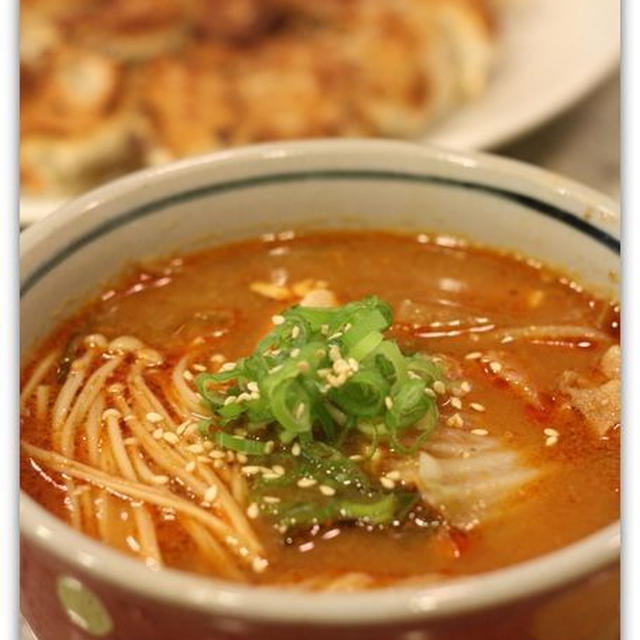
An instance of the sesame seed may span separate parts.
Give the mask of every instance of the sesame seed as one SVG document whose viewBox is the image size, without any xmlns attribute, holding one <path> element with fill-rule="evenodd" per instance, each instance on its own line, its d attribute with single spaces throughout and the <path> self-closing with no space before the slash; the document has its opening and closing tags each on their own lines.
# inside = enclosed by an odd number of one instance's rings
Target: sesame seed
<svg viewBox="0 0 640 640">
<path fill-rule="evenodd" d="M 196 364 L 192 364 L 192 369 L 199 372 L 203 372 L 207 371 L 207 367 L 205 365 L 198 363 L 194 363 Z"/>
<path fill-rule="evenodd" d="M 191 381 L 194 379 L 194 374 L 187 370 L 186 369 L 183 373 L 184 380 Z"/>
<path fill-rule="evenodd" d="M 457 397 L 452 397 L 450 402 L 453 407 L 458 410 L 462 409 L 462 401 Z"/>
<path fill-rule="evenodd" d="M 464 394 L 469 393 L 471 390 L 471 386 L 469 382 L 465 380 L 460 385 L 460 391 Z"/>
<path fill-rule="evenodd" d="M 280 498 L 275 496 L 263 496 L 262 500 L 266 503 L 271 504 L 276 504 L 280 502 Z"/>
<path fill-rule="evenodd" d="M 299 444 L 300 443 L 295 442 L 292 446 L 291 448 L 291 452 L 293 456 L 299 456 L 301 452 L 301 448 Z"/>
<path fill-rule="evenodd" d="M 315 478 L 305 477 L 300 479 L 299 479 L 297 483 L 297 486 L 301 488 L 308 488 L 313 486 L 317 484 L 317 482 Z"/>
<path fill-rule="evenodd" d="M 300 334 L 300 327 L 297 325 L 296 325 L 292 328 L 291 333 L 291 337 L 294 339 L 298 338 Z"/>
<path fill-rule="evenodd" d="M 325 336 L 328 334 L 329 329 L 329 325 L 327 324 L 322 324 L 320 328 L 320 333 Z"/>
<path fill-rule="evenodd" d="M 478 428 L 476 429 L 471 430 L 471 431 L 472 434 L 480 436 L 484 436 L 488 435 L 489 432 L 486 429 Z"/>
<path fill-rule="evenodd" d="M 434 398 L 436 397 L 436 393 L 431 388 L 427 387 L 425 387 L 424 391 L 426 395 L 430 396 L 430 397 Z"/>
<path fill-rule="evenodd" d="M 149 422 L 154 423 L 158 423 L 163 421 L 164 419 L 162 415 L 156 412 L 149 412 L 146 414 L 146 418 Z"/>
<path fill-rule="evenodd" d="M 180 441 L 178 437 L 175 433 L 171 432 L 164 432 L 163 437 L 165 441 L 171 444 L 176 444 Z"/>
<path fill-rule="evenodd" d="M 152 436 L 154 439 L 158 440 L 162 439 L 164 434 L 164 430 L 160 428 L 158 428 L 153 431 Z"/>
<path fill-rule="evenodd" d="M 241 469 L 242 473 L 246 475 L 253 475 L 257 474 L 261 472 L 261 467 L 253 465 L 246 465 L 248 466 L 243 466 Z"/>
<path fill-rule="evenodd" d="M 184 435 L 190 435 L 194 433 L 198 430 L 198 426 L 197 424 L 192 422 L 192 423 L 187 424 L 184 430 Z"/>
<path fill-rule="evenodd" d="M 465 359 L 468 360 L 474 360 L 478 359 L 482 357 L 482 353 L 477 351 L 475 351 L 469 353 L 465 355 Z"/>
<path fill-rule="evenodd" d="M 295 348 L 290 351 L 290 356 L 293 358 L 295 358 L 299 356 L 300 354 L 300 350 L 299 348 Z"/>
<path fill-rule="evenodd" d="M 262 573 L 266 569 L 268 565 L 268 561 L 264 558 L 256 557 L 252 562 L 252 567 L 255 573 Z"/>
<path fill-rule="evenodd" d="M 359 454 L 354 454 L 350 456 L 349 455 L 349 459 L 353 461 L 359 461 L 363 460 L 363 456 Z"/>
<path fill-rule="evenodd" d="M 191 420 L 187 420 L 179 425 L 176 429 L 176 433 L 180 436 L 184 434 L 187 428 L 191 422 L 189 421 Z"/>
<path fill-rule="evenodd" d="M 351 372 L 351 368 L 346 359 L 340 358 L 333 362 L 333 369 L 336 374 L 347 373 Z"/>
<path fill-rule="evenodd" d="M 210 361 L 213 363 L 222 364 L 226 359 L 224 355 L 219 353 L 215 353 L 217 354 L 213 354 L 210 358 Z"/>
<path fill-rule="evenodd" d="M 285 321 L 285 320 L 284 316 L 280 315 L 275 315 L 273 316 L 272 317 L 272 323 L 275 325 L 282 325 Z"/>
<path fill-rule="evenodd" d="M 476 402 L 472 402 L 469 406 L 474 410 L 478 412 L 483 412 L 486 410 L 484 405 L 481 404 Z"/>
<path fill-rule="evenodd" d="M 334 386 L 339 387 L 345 384 L 347 380 L 352 374 L 350 370 L 342 371 L 338 376 L 328 376 L 328 380 L 331 385 L 333 380 Z"/>
<path fill-rule="evenodd" d="M 385 476 L 390 479 L 396 481 L 400 480 L 400 472 L 397 470 L 393 470 L 386 473 Z"/>
<path fill-rule="evenodd" d="M 208 452 L 208 456 L 213 459 L 221 459 L 225 457 L 225 453 L 223 451 L 214 449 Z"/>
<path fill-rule="evenodd" d="M 265 453 L 270 454 L 272 453 L 275 447 L 275 442 L 271 440 L 265 444 Z"/>
<path fill-rule="evenodd" d="M 205 501 L 212 503 L 215 501 L 218 494 L 218 487 L 215 485 L 210 485 L 205 492 L 204 497 Z"/>
<path fill-rule="evenodd" d="M 299 403 L 296 409 L 296 413 L 295 415 L 297 419 L 299 419 L 303 416 L 305 409 L 305 404 L 301 402 L 302 403 Z"/>
<path fill-rule="evenodd" d="M 117 419 L 121 418 L 121 414 L 117 409 L 111 408 L 109 408 L 102 413 L 102 419 L 105 420 L 110 417 Z"/>
<path fill-rule="evenodd" d="M 299 371 L 302 373 L 307 373 L 310 369 L 310 365 L 308 361 L 303 360 L 303 361 L 298 362 L 297 366 Z"/>
<path fill-rule="evenodd" d="M 224 401 L 224 406 L 227 406 L 236 402 L 237 398 L 236 396 L 230 395 L 226 397 Z"/>
<path fill-rule="evenodd" d="M 249 461 L 247 455 L 241 452 L 237 452 L 239 453 L 236 453 L 236 457 L 237 461 L 241 464 L 245 464 Z"/>
<path fill-rule="evenodd" d="M 279 465 L 272 465 L 274 466 L 270 469 L 279 476 L 281 476 L 285 474 L 285 470 L 283 466 Z"/>
<path fill-rule="evenodd" d="M 251 392 L 259 392 L 259 388 L 258 383 L 254 381 L 250 381 L 247 385 L 247 389 Z"/>
<path fill-rule="evenodd" d="M 489 363 L 489 367 L 491 371 L 495 374 L 499 373 L 502 369 L 502 364 L 494 361 Z"/>
<path fill-rule="evenodd" d="M 389 410 L 391 410 L 393 406 L 393 400 L 390 396 L 386 396 L 384 400 L 386 408 Z"/>
<path fill-rule="evenodd" d="M 200 444 L 193 444 L 186 447 L 186 449 L 190 452 L 196 454 L 200 454 L 204 453 L 204 447 Z"/>
<path fill-rule="evenodd" d="M 380 477 L 380 482 L 383 487 L 387 489 L 394 489 L 395 487 L 395 481 L 390 478 L 386 477 L 382 477 L 381 479 Z"/>
<path fill-rule="evenodd" d="M 326 485 L 321 485 L 320 484 L 319 489 L 322 494 L 326 496 L 332 496 L 336 493 L 334 488 L 330 486 Z"/>
<path fill-rule="evenodd" d="M 121 393 L 124 391 L 124 385 L 120 383 L 114 383 L 110 385 L 109 385 L 107 389 L 108 392 L 112 394 L 116 394 Z"/>
<path fill-rule="evenodd" d="M 168 483 L 169 481 L 169 477 L 165 475 L 154 475 L 152 479 L 152 480 L 154 484 L 163 485 Z"/>
<path fill-rule="evenodd" d="M 250 519 L 256 519 L 259 515 L 259 508 L 257 504 L 255 503 L 251 503 L 253 504 L 250 504 L 246 511 L 247 515 Z"/>
<path fill-rule="evenodd" d="M 196 462 L 194 461 L 189 461 L 185 466 L 185 470 L 188 472 L 192 472 L 195 470 L 196 466 Z"/>
<path fill-rule="evenodd" d="M 457 428 L 462 428 L 464 425 L 464 421 L 459 413 L 455 413 L 447 419 L 446 423 L 449 426 Z"/>
<path fill-rule="evenodd" d="M 443 395 L 446 391 L 446 387 L 445 385 L 442 381 L 438 380 L 433 383 L 432 387 L 435 392 L 440 395 Z"/>
<path fill-rule="evenodd" d="M 220 370 L 221 372 L 225 372 L 234 370 L 236 366 L 236 362 L 226 362 L 221 365 Z"/>
<path fill-rule="evenodd" d="M 545 442 L 545 445 L 549 447 L 552 446 L 556 445 L 558 441 L 558 437 L 556 436 L 548 436 Z"/>
<path fill-rule="evenodd" d="M 544 434 L 548 436 L 554 437 L 558 437 L 560 435 L 558 431 L 556 429 L 550 428 L 545 428 L 544 430 Z"/>
</svg>

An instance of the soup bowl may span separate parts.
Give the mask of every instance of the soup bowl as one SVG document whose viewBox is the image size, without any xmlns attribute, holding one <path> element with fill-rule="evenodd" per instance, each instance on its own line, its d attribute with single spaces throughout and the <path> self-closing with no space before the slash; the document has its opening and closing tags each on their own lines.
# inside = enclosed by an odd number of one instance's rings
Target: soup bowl
<svg viewBox="0 0 640 640">
<path fill-rule="evenodd" d="M 616 297 L 619 262 L 618 208 L 610 199 L 564 178 L 515 162 L 486 155 L 456 152 L 399 142 L 334 140 L 262 145 L 210 155 L 135 174 L 102 187 L 70 203 L 24 232 L 21 241 L 21 347 L 24 354 L 129 261 L 263 234 L 287 234 L 305 228 L 392 228 L 415 232 L 434 230 L 467 236 L 483 244 L 514 250 L 559 266 L 598 292 Z M 21 611 L 39 640 L 102 638 L 147 640 L 264 638 L 270 640 L 304 638 L 407 640 L 507 639 L 520 640 L 612 640 L 618 636 L 618 582 L 619 526 L 616 522 L 560 550 L 514 566 L 425 586 L 399 587 L 351 593 L 311 593 L 267 587 L 247 587 L 167 569 L 156 570 L 81 535 L 23 494 L 20 501 L 21 551 Z"/>
</svg>

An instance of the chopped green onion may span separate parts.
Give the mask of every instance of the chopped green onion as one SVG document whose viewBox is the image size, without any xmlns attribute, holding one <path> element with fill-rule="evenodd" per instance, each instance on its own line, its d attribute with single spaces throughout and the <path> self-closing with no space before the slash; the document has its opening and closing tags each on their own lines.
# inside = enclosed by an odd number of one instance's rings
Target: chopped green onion
<svg viewBox="0 0 640 640">
<path fill-rule="evenodd" d="M 434 382 L 439 380 L 444 382 L 446 378 L 442 369 L 436 362 L 419 354 L 416 354 L 408 360 L 408 370 L 421 377 L 427 386 L 431 387 Z"/>
<path fill-rule="evenodd" d="M 392 429 L 404 429 L 417 423 L 427 412 L 430 406 L 435 404 L 433 398 L 425 393 L 425 386 L 423 380 L 413 380 L 409 379 L 395 394 L 391 396 L 392 403 L 385 416 L 385 424 Z"/>
<path fill-rule="evenodd" d="M 264 455 L 268 449 L 267 443 L 258 440 L 254 440 L 232 435 L 222 431 L 218 431 L 215 435 L 215 439 L 218 444 L 226 449 L 251 455 Z"/>
<path fill-rule="evenodd" d="M 331 398 L 344 413 L 356 417 L 374 417 L 380 414 L 384 407 L 384 402 L 389 390 L 389 385 L 383 377 L 375 369 L 359 371 L 352 376 L 341 386 L 331 391 Z"/>
<path fill-rule="evenodd" d="M 271 409 L 275 418 L 283 429 L 280 436 L 283 443 L 288 443 L 301 433 L 311 431 L 310 410 L 310 402 L 309 395 L 301 384 L 296 379 L 285 379 L 276 386 L 271 395 Z"/>
<path fill-rule="evenodd" d="M 253 498 L 278 496 L 278 500 L 264 501 L 260 511 L 279 525 L 296 529 L 339 521 L 358 521 L 385 526 L 404 521 L 419 499 L 419 493 L 402 487 L 390 491 L 382 487 L 371 470 L 373 454 L 383 445 L 406 455 L 415 453 L 437 426 L 438 410 L 435 398 L 428 391 L 435 380 L 447 381 L 441 366 L 424 354 L 407 355 L 384 333 L 392 324 L 391 306 L 374 296 L 331 309 L 295 306 L 282 312 L 283 319 L 259 342 L 253 354 L 237 360 L 233 369 L 198 375 L 195 385 L 210 416 L 199 424 L 200 435 L 214 440 L 221 448 L 254 456 L 255 465 L 279 470 L 250 477 L 248 486 Z M 243 427 L 248 437 L 233 435 L 233 427 Z"/>
</svg>

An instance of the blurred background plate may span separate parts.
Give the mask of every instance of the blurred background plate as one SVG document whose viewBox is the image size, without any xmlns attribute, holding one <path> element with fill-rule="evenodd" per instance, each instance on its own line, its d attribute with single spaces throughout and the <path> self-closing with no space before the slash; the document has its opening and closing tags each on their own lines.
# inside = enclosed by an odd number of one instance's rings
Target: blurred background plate
<svg viewBox="0 0 640 640">
<path fill-rule="evenodd" d="M 430 130 L 424 141 L 458 148 L 481 149 L 494 148 L 531 130 L 568 108 L 601 82 L 618 65 L 620 45 L 619 33 L 620 9 L 619 0 L 515 0 L 505 12 L 505 21 L 495 74 L 484 96 L 462 107 L 440 124 Z"/>
<path fill-rule="evenodd" d="M 494 148 L 534 129 L 576 103 L 617 67 L 620 47 L 619 38 L 620 7 L 617 0 L 509 0 L 498 50 L 498 63 L 485 95 L 456 111 L 431 129 L 420 141 L 456 148 L 471 149 L 485 149 Z M 25 196 L 20 200 L 20 224 L 25 227 L 54 210 L 62 201 L 39 197 Z"/>
</svg>

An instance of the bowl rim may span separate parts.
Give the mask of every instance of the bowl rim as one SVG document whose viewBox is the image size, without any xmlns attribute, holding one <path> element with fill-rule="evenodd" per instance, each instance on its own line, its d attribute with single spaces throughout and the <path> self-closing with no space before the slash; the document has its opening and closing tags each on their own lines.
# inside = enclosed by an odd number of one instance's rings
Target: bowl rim
<svg viewBox="0 0 640 640">
<path fill-rule="evenodd" d="M 615 564 L 620 553 L 620 522 L 615 522 L 563 548 L 508 567 L 425 586 L 405 586 L 350 593 L 310 593 L 283 588 L 240 585 L 167 568 L 155 570 L 76 531 L 50 513 L 21 490 L 20 495 L 20 531 L 25 540 L 92 577 L 141 596 L 212 616 L 222 615 L 243 619 L 287 624 L 342 625 L 386 623 L 445 617 L 496 607 L 556 589 Z M 144 203 L 149 197 L 150 186 L 170 177 L 178 179 L 204 167 L 255 163 L 266 167 L 271 160 L 317 157 L 355 164 L 387 154 L 420 160 L 434 161 L 444 168 L 468 171 L 480 170 L 500 180 L 523 180 L 527 186 L 543 191 L 550 201 L 561 201 L 601 213 L 600 218 L 588 225 L 600 230 L 605 229 L 618 240 L 619 207 L 612 199 L 576 182 L 527 164 L 482 153 L 455 151 L 407 142 L 353 139 L 349 140 L 322 140 L 263 144 L 209 154 L 128 175 L 65 204 L 54 214 L 28 228 L 20 236 L 21 263 L 24 254 L 37 249 L 55 231 L 71 228 L 74 220 L 119 197 L 130 196 Z"/>
</svg>

